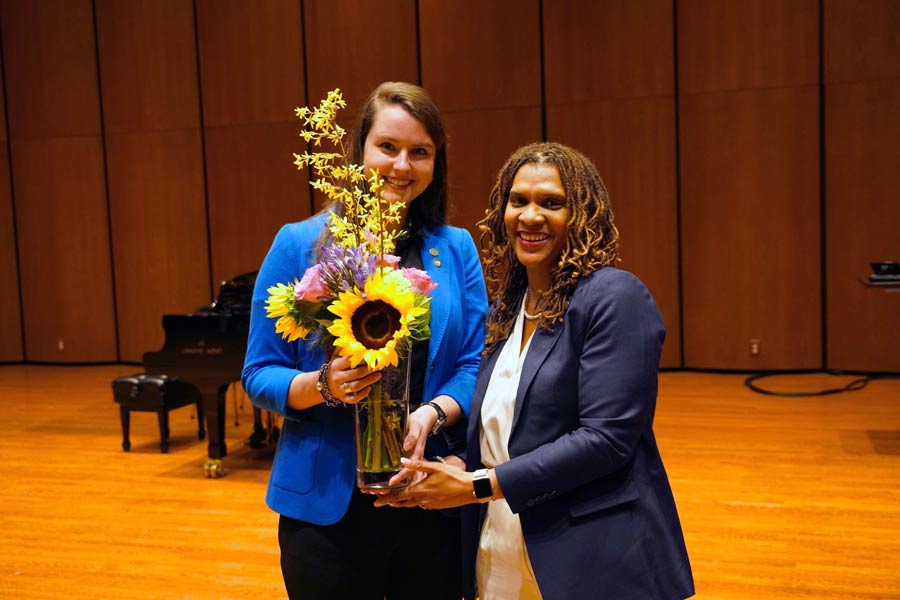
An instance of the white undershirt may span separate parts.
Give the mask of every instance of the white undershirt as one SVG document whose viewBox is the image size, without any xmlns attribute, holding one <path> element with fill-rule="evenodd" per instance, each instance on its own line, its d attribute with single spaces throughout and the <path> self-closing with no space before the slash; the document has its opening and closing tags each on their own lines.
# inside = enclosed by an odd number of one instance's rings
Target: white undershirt
<svg viewBox="0 0 900 600">
<path fill-rule="evenodd" d="M 476 574 L 480 600 L 540 600 L 541 596 L 526 550 L 519 516 L 511 511 L 506 501 L 502 499 L 489 502 L 485 522 L 481 533 L 476 564 Z M 522 368 L 533 335 L 521 351 L 524 325 L 524 300 L 511 333 L 497 359 L 486 390 L 481 413 L 480 449 L 483 464 L 489 468 L 509 461 L 508 443 L 514 415 L 516 396 Z"/>
</svg>

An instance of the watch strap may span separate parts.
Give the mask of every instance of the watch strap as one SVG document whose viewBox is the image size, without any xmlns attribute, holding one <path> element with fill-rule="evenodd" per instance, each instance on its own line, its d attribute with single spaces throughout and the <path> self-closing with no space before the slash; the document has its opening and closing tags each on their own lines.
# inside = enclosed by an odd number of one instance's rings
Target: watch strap
<svg viewBox="0 0 900 600">
<path fill-rule="evenodd" d="M 445 424 L 447 420 L 447 416 L 445 411 L 440 407 L 440 405 L 433 401 L 428 401 L 430 402 L 425 403 L 425 406 L 429 406 L 434 409 L 438 413 L 438 417 L 431 431 L 431 435 L 437 434 L 440 430 Z"/>
</svg>

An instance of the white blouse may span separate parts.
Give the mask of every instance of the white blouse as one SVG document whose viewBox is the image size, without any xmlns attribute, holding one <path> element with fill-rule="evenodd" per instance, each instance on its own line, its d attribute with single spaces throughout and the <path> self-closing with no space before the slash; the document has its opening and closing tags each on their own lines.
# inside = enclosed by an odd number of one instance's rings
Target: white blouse
<svg viewBox="0 0 900 600">
<path fill-rule="evenodd" d="M 485 521 L 481 533 L 476 564 L 476 574 L 480 600 L 540 600 L 541 596 L 526 550 L 519 516 L 513 513 L 504 499 L 489 502 Z M 524 324 L 524 300 L 510 336 L 497 359 L 486 390 L 481 413 L 480 449 L 483 465 L 490 467 L 509 461 L 508 445 L 514 414 L 516 396 L 522 368 L 533 335 L 521 352 Z"/>
</svg>

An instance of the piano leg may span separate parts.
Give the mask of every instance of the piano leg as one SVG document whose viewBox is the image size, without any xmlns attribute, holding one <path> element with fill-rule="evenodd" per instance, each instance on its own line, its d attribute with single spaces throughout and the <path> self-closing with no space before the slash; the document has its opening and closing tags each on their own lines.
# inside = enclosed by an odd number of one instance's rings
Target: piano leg
<svg viewBox="0 0 900 600">
<path fill-rule="evenodd" d="M 222 464 L 222 459 L 228 454 L 225 441 L 226 395 L 228 384 L 225 384 L 214 384 L 198 385 L 201 394 L 208 438 L 208 458 L 204 465 L 204 470 L 208 478 L 215 478 L 222 477 L 225 473 Z"/>
<path fill-rule="evenodd" d="M 158 420 L 160 432 L 160 449 L 161 453 L 167 453 L 169 448 L 169 440 L 170 434 L 168 412 L 167 410 L 160 410 L 158 413 Z"/>
<path fill-rule="evenodd" d="M 268 444 L 268 432 L 262 422 L 262 410 L 258 407 L 254 406 L 253 409 L 254 422 L 253 431 L 249 439 L 249 444 L 252 449 L 260 449 L 265 448 Z"/>
<path fill-rule="evenodd" d="M 129 452 L 131 447 L 129 436 L 130 422 L 130 411 L 124 406 L 120 406 L 120 416 L 123 434 L 123 441 L 122 446 L 124 451 Z"/>
<path fill-rule="evenodd" d="M 201 400 L 196 403 L 196 407 L 198 424 L 198 439 L 202 440 L 206 438 L 205 423 L 205 419 L 202 400 Z"/>
</svg>

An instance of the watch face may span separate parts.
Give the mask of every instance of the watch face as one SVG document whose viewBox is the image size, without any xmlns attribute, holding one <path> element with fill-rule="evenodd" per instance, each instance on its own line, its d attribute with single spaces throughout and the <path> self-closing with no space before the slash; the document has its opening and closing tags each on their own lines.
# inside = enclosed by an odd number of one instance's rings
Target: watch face
<svg viewBox="0 0 900 600">
<path fill-rule="evenodd" d="M 479 499 L 490 498 L 492 495 L 492 488 L 490 478 L 485 472 L 484 474 L 478 474 L 473 481 L 473 490 L 475 497 Z"/>
</svg>

